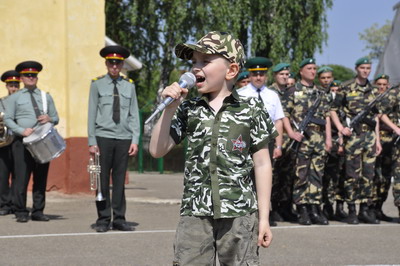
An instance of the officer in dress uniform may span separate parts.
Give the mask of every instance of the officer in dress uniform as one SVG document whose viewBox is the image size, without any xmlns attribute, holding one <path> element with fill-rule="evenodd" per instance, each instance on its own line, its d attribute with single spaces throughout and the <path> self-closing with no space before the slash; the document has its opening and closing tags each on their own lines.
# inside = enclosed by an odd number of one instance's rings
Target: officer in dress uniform
<svg viewBox="0 0 400 266">
<path fill-rule="evenodd" d="M 125 176 L 127 169 L 129 156 L 135 156 L 138 151 L 139 131 L 140 129 L 137 99 L 134 85 L 132 80 L 122 77 L 120 74 L 124 61 L 130 54 L 128 50 L 120 46 L 108 46 L 100 50 L 100 55 L 104 58 L 108 73 L 93 80 L 91 84 L 89 99 L 88 124 L 88 141 L 90 154 L 100 153 L 101 178 L 101 191 L 105 198 L 105 201 L 96 201 L 98 217 L 96 224 L 96 232 L 104 232 L 108 231 L 111 224 L 114 230 L 129 231 L 133 229 L 126 223 L 125 215 L 126 209 L 126 202 L 124 188 Z M 110 173 L 112 178 L 112 199 L 110 199 Z"/>
<path fill-rule="evenodd" d="M 31 174 L 33 173 L 33 189 L 32 194 L 33 200 L 33 204 L 31 212 L 31 219 L 34 221 L 49 221 L 49 217 L 43 214 L 45 206 L 45 196 L 49 163 L 42 164 L 35 161 L 31 154 L 25 147 L 23 143 L 22 138 L 33 134 L 35 126 L 50 122 L 55 125 L 60 121 L 52 97 L 47 93 L 46 98 L 48 109 L 47 115 L 44 112 L 41 91 L 37 86 L 38 78 L 38 73 L 42 70 L 42 66 L 39 62 L 33 61 L 26 61 L 16 65 L 16 71 L 20 73 L 24 88 L 13 94 L 8 98 L 7 102 L 5 120 L 6 125 L 17 135 L 12 145 L 12 152 L 14 161 L 15 173 L 15 198 L 14 203 L 15 209 L 16 221 L 23 223 L 28 221 L 29 216 L 29 212 L 26 207 L 27 193 L 27 188 Z"/>
<path fill-rule="evenodd" d="M 10 214 L 14 212 L 12 201 L 14 196 L 14 185 L 13 185 L 15 177 L 14 172 L 14 168 L 11 149 L 10 145 L 13 139 L 13 136 L 9 135 L 9 130 L 4 127 L 4 117 L 6 102 L 9 95 L 10 95 L 19 90 L 20 86 L 20 75 L 17 71 L 13 70 L 9 70 L 2 74 L 1 79 L 6 84 L 6 88 L 8 92 L 8 96 L 1 98 L 0 101 L 0 112 L 2 113 L 2 117 L 0 119 L 0 123 L 2 123 L 2 127 L 0 128 L 2 140 L 0 142 L 0 210 L 0 215 L 5 215 Z M 11 183 L 10 180 L 10 174 L 11 176 Z"/>
</svg>

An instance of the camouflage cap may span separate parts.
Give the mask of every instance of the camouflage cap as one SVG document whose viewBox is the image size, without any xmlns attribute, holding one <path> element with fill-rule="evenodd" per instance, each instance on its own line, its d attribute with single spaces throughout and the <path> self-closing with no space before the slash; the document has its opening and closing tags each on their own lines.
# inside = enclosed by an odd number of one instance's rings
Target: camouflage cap
<svg viewBox="0 0 400 266">
<path fill-rule="evenodd" d="M 183 43 L 179 44 L 175 47 L 175 52 L 176 56 L 182 59 L 189 60 L 193 57 L 193 51 L 197 51 L 201 53 L 208 54 L 218 54 L 222 56 L 232 63 L 237 63 L 242 68 L 245 60 L 244 49 L 240 40 L 236 39 L 229 33 L 216 31 L 212 31 L 207 34 L 200 39 L 196 44 L 187 44 Z"/>
</svg>

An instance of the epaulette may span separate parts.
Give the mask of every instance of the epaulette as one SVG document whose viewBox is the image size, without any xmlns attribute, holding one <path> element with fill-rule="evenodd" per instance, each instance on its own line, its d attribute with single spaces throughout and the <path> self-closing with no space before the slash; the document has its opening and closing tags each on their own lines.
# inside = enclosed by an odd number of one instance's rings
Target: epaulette
<svg viewBox="0 0 400 266">
<path fill-rule="evenodd" d="M 103 76 L 99 76 L 97 77 L 92 79 L 92 82 L 96 81 L 96 80 L 104 78 L 106 75 L 101 75 Z"/>
<path fill-rule="evenodd" d="M 127 77 L 124 77 L 123 79 L 131 83 L 133 83 L 133 80 Z"/>
</svg>

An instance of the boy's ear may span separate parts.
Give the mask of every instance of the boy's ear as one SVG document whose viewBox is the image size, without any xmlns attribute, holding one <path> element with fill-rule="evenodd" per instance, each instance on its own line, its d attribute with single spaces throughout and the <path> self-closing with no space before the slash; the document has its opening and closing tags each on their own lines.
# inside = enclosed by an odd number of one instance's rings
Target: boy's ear
<svg viewBox="0 0 400 266">
<path fill-rule="evenodd" d="M 231 63 L 229 66 L 228 70 L 227 68 L 226 78 L 227 80 L 231 80 L 235 78 L 238 74 L 240 69 L 238 64 L 236 63 Z"/>
</svg>

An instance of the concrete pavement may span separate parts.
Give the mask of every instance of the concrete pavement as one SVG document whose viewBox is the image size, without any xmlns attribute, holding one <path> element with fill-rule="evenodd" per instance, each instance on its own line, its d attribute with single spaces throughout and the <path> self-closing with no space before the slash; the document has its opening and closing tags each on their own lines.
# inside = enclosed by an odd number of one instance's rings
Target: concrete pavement
<svg viewBox="0 0 400 266">
<path fill-rule="evenodd" d="M 55 192 L 48 192 L 45 213 L 51 218 L 51 222 L 40 222 L 30 221 L 25 224 L 16 223 L 12 215 L 0 217 L 0 246 L 2 250 L 0 258 L 0 265 L 171 265 L 172 257 L 172 245 L 179 216 L 179 205 L 182 189 L 182 174 L 166 174 L 160 175 L 156 173 L 137 174 L 132 172 L 130 176 L 130 183 L 126 186 L 127 206 L 127 220 L 136 230 L 131 232 L 110 231 L 106 233 L 96 233 L 92 228 L 96 219 L 94 195 L 66 195 Z M 333 221 L 330 226 L 300 226 L 296 224 L 282 223 L 273 228 L 274 240 L 270 249 L 260 249 L 262 265 L 389 265 L 400 264 L 400 224 L 396 223 L 387 223 L 383 222 L 379 225 L 349 225 Z M 398 217 L 397 209 L 393 205 L 393 199 L 391 195 L 384 206 L 385 213 L 393 217 Z M 31 194 L 27 204 L 31 207 Z"/>
</svg>

